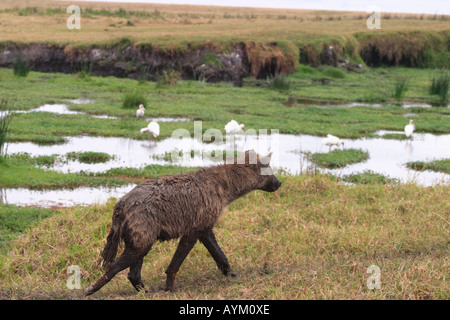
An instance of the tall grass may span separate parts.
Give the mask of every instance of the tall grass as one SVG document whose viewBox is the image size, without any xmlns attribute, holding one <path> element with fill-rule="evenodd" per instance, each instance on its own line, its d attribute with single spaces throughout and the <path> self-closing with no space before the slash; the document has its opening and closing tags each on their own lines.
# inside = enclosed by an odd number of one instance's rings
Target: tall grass
<svg viewBox="0 0 450 320">
<path fill-rule="evenodd" d="M 134 91 L 123 94 L 122 99 L 122 104 L 123 108 L 138 108 L 139 105 L 142 104 L 146 107 L 147 107 L 147 99 L 146 94 L 140 91 L 134 90 Z"/>
<path fill-rule="evenodd" d="M 148 67 L 142 67 L 138 73 L 138 77 L 137 79 L 139 84 L 144 84 L 146 80 L 147 81 L 150 74 L 150 68 Z"/>
<path fill-rule="evenodd" d="M 274 90 L 281 91 L 287 91 L 289 90 L 291 86 L 289 81 L 284 73 L 278 73 L 280 74 L 276 74 L 273 76 L 269 76 L 267 79 L 267 84 L 269 88 Z"/>
<path fill-rule="evenodd" d="M 396 78 L 394 85 L 393 94 L 393 98 L 395 98 L 398 102 L 402 102 L 405 94 L 409 87 L 408 83 L 409 81 L 410 80 L 406 77 Z"/>
<path fill-rule="evenodd" d="M 0 101 L 0 112 L 4 112 L 4 114 L 0 114 L 0 157 L 2 157 L 6 156 L 6 149 L 5 145 L 7 137 L 9 125 L 10 125 L 12 117 L 12 115 L 9 109 L 8 108 L 8 102 L 7 100 L 2 98 Z"/>
<path fill-rule="evenodd" d="M 448 95 L 449 87 L 449 82 L 450 78 L 449 77 L 448 72 L 442 72 L 440 75 L 434 76 L 430 87 L 429 92 L 432 95 L 438 95 L 439 99 L 437 105 L 440 106 L 446 106 L 448 103 L 449 99 Z"/>
<path fill-rule="evenodd" d="M 30 67 L 29 63 L 22 58 L 23 57 L 18 57 L 16 61 L 13 66 L 14 75 L 17 76 L 23 77 L 27 77 L 30 71 Z"/>
<path fill-rule="evenodd" d="M 162 74 L 158 76 L 157 83 L 157 87 L 166 86 L 176 86 L 178 82 L 181 78 L 181 72 L 171 69 L 166 69 L 168 70 L 163 70 Z"/>
<path fill-rule="evenodd" d="M 77 74 L 76 76 L 80 79 L 89 79 L 92 73 L 92 63 L 85 62 L 81 62 L 80 66 L 80 70 Z"/>
<path fill-rule="evenodd" d="M 407 162 L 406 165 L 408 168 L 419 171 L 425 170 L 429 170 L 437 172 L 441 172 L 445 173 L 450 174 L 450 158 L 446 159 L 444 159 L 434 160 L 430 162 L 419 161 L 411 162 Z"/>
</svg>

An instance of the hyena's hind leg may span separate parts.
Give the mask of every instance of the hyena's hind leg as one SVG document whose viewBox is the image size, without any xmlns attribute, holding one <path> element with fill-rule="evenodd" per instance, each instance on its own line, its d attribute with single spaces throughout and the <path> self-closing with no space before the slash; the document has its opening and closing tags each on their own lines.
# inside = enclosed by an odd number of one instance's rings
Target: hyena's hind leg
<svg viewBox="0 0 450 320">
<path fill-rule="evenodd" d="M 90 295 L 98 291 L 114 277 L 118 273 L 126 268 L 130 268 L 130 272 L 128 278 L 135 288 L 139 290 L 144 287 L 141 278 L 141 269 L 143 261 L 144 256 L 151 250 L 151 244 L 147 248 L 143 249 L 138 249 L 128 246 L 125 247 L 124 251 L 120 257 L 115 261 L 107 265 L 105 274 L 98 280 L 93 284 L 88 287 L 85 291 L 86 296 Z"/>
<path fill-rule="evenodd" d="M 141 270 L 144 258 L 143 257 L 138 260 L 136 264 L 130 266 L 130 270 L 128 275 L 128 279 L 136 290 L 139 291 L 143 289 L 144 289 L 144 284 L 141 277 Z"/>
</svg>

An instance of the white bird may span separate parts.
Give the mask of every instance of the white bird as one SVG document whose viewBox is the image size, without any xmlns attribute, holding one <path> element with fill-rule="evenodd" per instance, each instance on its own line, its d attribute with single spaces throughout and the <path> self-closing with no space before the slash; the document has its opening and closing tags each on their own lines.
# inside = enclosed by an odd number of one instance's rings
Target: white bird
<svg viewBox="0 0 450 320">
<path fill-rule="evenodd" d="M 415 130 L 415 126 L 413 120 L 411 119 L 408 125 L 406 125 L 404 129 L 406 137 L 408 138 L 411 137 L 412 134 Z"/>
<path fill-rule="evenodd" d="M 149 142 L 151 139 L 151 135 L 153 135 L 155 139 L 159 136 L 160 132 L 160 128 L 159 124 L 155 121 L 151 121 L 146 128 L 142 128 L 139 133 L 143 133 L 148 132 L 149 134 Z M 155 142 L 156 144 L 156 141 Z"/>
<path fill-rule="evenodd" d="M 243 131 L 245 127 L 245 125 L 243 124 L 238 124 L 238 122 L 234 120 L 231 120 L 230 122 L 226 124 L 224 128 L 226 133 L 228 134 L 231 133 L 239 133 Z"/>
<path fill-rule="evenodd" d="M 331 148 L 333 145 L 337 146 L 344 145 L 344 141 L 343 141 L 339 138 L 330 134 L 328 134 L 327 137 L 322 140 L 322 144 L 328 146 L 329 146 L 329 150 L 331 150 Z"/>
<path fill-rule="evenodd" d="M 139 118 L 144 116 L 144 111 L 145 109 L 143 105 L 141 104 L 140 103 L 139 108 L 136 112 L 136 117 Z"/>
</svg>

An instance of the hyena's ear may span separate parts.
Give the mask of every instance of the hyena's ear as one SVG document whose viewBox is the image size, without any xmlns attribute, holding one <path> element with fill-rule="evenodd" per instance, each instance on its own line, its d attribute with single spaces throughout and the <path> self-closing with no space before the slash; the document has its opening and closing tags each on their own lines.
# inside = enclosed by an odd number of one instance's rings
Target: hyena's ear
<svg viewBox="0 0 450 320">
<path fill-rule="evenodd" d="M 260 156 L 259 161 L 262 166 L 269 166 L 271 160 L 272 152 L 267 155 L 263 157 L 261 157 Z"/>
<path fill-rule="evenodd" d="M 236 157 L 236 164 L 257 164 L 258 159 L 257 161 L 258 156 L 256 152 L 252 149 L 253 150 L 248 150 L 244 153 Z"/>
</svg>

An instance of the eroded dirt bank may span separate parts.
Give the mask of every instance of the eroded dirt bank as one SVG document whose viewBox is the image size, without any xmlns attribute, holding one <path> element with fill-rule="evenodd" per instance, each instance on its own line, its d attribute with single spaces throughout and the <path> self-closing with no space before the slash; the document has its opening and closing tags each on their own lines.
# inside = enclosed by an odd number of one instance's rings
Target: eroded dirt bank
<svg viewBox="0 0 450 320">
<path fill-rule="evenodd" d="M 54 72 L 73 73 L 84 71 L 97 76 L 110 76 L 154 80 L 161 76 L 164 70 L 176 70 L 183 79 L 205 80 L 211 82 L 225 81 L 240 85 L 244 77 L 250 76 L 263 79 L 278 73 L 288 74 L 294 71 L 299 63 L 314 65 L 330 65 L 354 71 L 362 67 L 362 63 L 371 66 L 389 65 L 394 66 L 439 68 L 448 66 L 450 55 L 450 31 L 434 32 L 387 33 L 378 35 L 364 34 L 304 44 L 285 41 L 264 43 L 251 41 L 238 42 L 222 45 L 211 42 L 188 44 L 182 48 L 162 48 L 152 44 L 136 44 L 125 37 L 107 45 L 88 45 L 75 47 L 71 45 L 40 43 L 24 43 L 4 42 L 0 44 L 0 67 L 12 67 L 19 58 L 27 61 L 31 70 L 43 72 Z"/>
<path fill-rule="evenodd" d="M 75 48 L 70 45 L 61 45 L 37 43 L 24 44 L 8 43 L 0 47 L 0 67 L 12 67 L 19 57 L 26 61 L 29 65 L 31 70 L 43 72 L 52 72 L 75 73 L 84 70 L 93 75 L 124 77 L 139 79 L 155 80 L 161 75 L 163 70 L 174 70 L 180 72 L 182 79 L 203 79 L 211 82 L 226 81 L 239 85 L 243 77 L 252 76 L 259 78 L 278 73 L 290 73 L 295 69 L 296 65 L 295 57 L 291 57 L 274 44 L 263 46 L 250 42 L 233 44 L 225 51 L 219 51 L 207 44 L 201 47 L 178 50 L 160 50 L 156 47 L 148 46 L 139 46 L 128 43 L 121 43 L 111 47 L 93 47 Z"/>
</svg>

